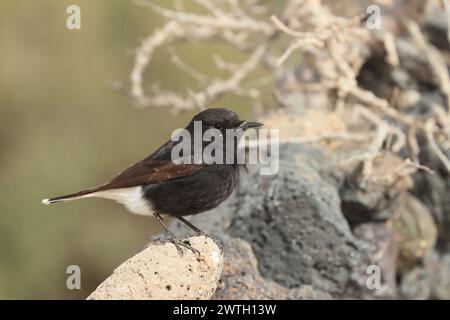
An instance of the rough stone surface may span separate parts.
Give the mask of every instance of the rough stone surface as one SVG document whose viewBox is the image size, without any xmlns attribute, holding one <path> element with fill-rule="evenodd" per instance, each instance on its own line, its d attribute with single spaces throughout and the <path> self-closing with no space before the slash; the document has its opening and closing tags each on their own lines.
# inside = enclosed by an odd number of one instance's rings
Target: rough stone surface
<svg viewBox="0 0 450 320">
<path fill-rule="evenodd" d="M 431 212 L 438 229 L 438 247 L 444 251 L 448 250 L 450 246 L 450 180 L 447 173 L 439 172 L 440 173 L 432 174 L 418 173 L 415 177 L 415 187 L 413 192 L 426 206 Z M 427 159 L 429 160 L 422 159 L 423 163 L 430 165 L 430 163 L 436 163 L 436 159 Z"/>
<path fill-rule="evenodd" d="M 398 297 L 405 299 L 427 299 L 432 298 L 433 289 L 438 285 L 437 281 L 438 281 L 437 273 L 439 265 L 439 255 L 434 251 L 423 259 L 422 263 L 416 265 L 410 269 L 399 273 L 399 293 Z"/>
<path fill-rule="evenodd" d="M 397 179 L 394 185 L 387 183 L 358 184 L 354 181 L 359 178 L 357 165 L 342 166 L 336 159 L 340 152 L 348 152 L 343 146 L 326 144 L 322 146 L 294 143 L 287 143 L 280 146 L 280 172 L 274 176 L 261 176 L 256 168 L 249 166 L 249 174 L 242 172 L 241 180 L 233 196 L 217 209 L 189 218 L 194 224 L 218 237 L 224 246 L 224 271 L 214 299 L 275 299 L 395 298 L 422 299 L 445 296 L 449 291 L 448 282 L 442 280 L 447 274 L 445 261 L 438 259 L 439 254 L 433 251 L 437 236 L 436 225 L 427 207 L 415 197 L 407 192 L 413 180 L 406 178 Z M 380 181 L 392 174 L 402 162 L 388 154 L 382 154 L 375 164 L 374 169 Z M 367 290 L 367 266 L 373 264 L 381 268 L 382 290 Z M 188 230 L 177 222 L 175 226 L 180 235 Z M 347 206 L 349 201 L 360 204 L 356 206 Z M 359 150 L 352 145 L 353 153 Z M 441 278 L 440 282 L 436 280 L 438 274 Z"/>
<path fill-rule="evenodd" d="M 412 180 L 409 176 L 398 178 L 395 183 L 383 183 L 383 181 L 361 181 L 362 171 L 362 164 L 356 167 L 354 171 L 346 179 L 340 189 L 340 194 L 342 202 L 342 209 L 347 219 L 353 224 L 371 221 L 381 221 L 385 220 L 391 216 L 393 212 L 389 208 L 392 204 L 399 194 L 403 193 L 412 186 Z M 372 175 L 379 178 L 387 177 L 402 164 L 403 160 L 393 154 L 385 153 L 375 159 L 373 164 Z"/>
<path fill-rule="evenodd" d="M 249 244 L 241 239 L 233 238 L 226 236 L 222 238 L 224 241 L 224 263 L 222 276 L 216 292 L 212 298 L 216 299 L 285 299 L 289 290 L 271 281 L 268 281 L 262 278 L 257 269 L 257 260 Z"/>
<path fill-rule="evenodd" d="M 408 269 L 420 262 L 431 253 L 436 243 L 437 235 L 437 230 L 430 212 L 420 201 L 409 194 L 404 194 L 398 198 L 395 208 L 395 212 L 391 221 L 395 233 L 395 237 L 398 249 L 397 269 L 400 271 Z"/>
<path fill-rule="evenodd" d="M 310 300 L 321 299 L 331 299 L 329 294 L 315 290 L 310 286 L 302 286 L 298 288 L 289 289 L 270 280 L 263 278 L 260 274 L 257 266 L 258 262 L 249 244 L 244 240 L 227 236 L 223 236 L 221 239 L 224 245 L 224 264 L 222 276 L 216 292 L 212 299 L 306 299 Z"/>
<path fill-rule="evenodd" d="M 432 298 L 437 299 L 441 299 L 450 300 L 450 253 L 442 256 L 436 268 L 435 273 L 435 285 L 432 290 Z"/>
<path fill-rule="evenodd" d="M 333 183 L 324 180 L 314 168 L 306 163 L 321 163 L 313 158 L 321 155 L 317 149 L 299 147 L 294 144 L 290 144 L 281 148 L 280 154 L 281 162 L 286 161 L 290 162 L 290 166 L 281 166 L 277 176 L 263 176 L 255 169 L 250 166 L 248 175 L 244 173 L 234 195 L 218 209 L 190 218 L 193 223 L 215 235 L 225 232 L 236 238 L 240 238 L 250 243 L 258 262 L 258 268 L 262 276 L 286 288 L 298 288 L 302 286 L 311 286 L 313 290 L 335 294 L 352 294 L 365 289 L 365 269 L 372 246 L 354 237 L 341 211 L 341 206 L 337 190 Z M 286 153 L 294 157 L 303 151 L 303 162 L 286 158 Z M 177 223 L 181 233 L 186 230 Z M 227 252 L 227 244 L 223 245 Z M 327 180 L 334 180 L 328 176 Z"/>
<path fill-rule="evenodd" d="M 419 300 L 428 299 L 430 296 L 431 291 L 430 284 L 429 275 L 425 269 L 420 267 L 414 267 L 413 269 L 405 273 L 402 278 L 399 288 L 399 292 L 401 297 L 405 299 L 421 299 Z"/>
<path fill-rule="evenodd" d="M 425 20 L 424 25 L 424 30 L 430 42 L 439 48 L 447 50 L 450 50 L 450 47 L 447 36 L 447 17 L 446 12 L 439 7 L 435 6 L 428 13 Z"/>
<path fill-rule="evenodd" d="M 382 288 L 377 292 L 373 292 L 377 297 L 390 298 L 396 297 L 397 289 L 396 279 L 397 265 L 397 247 L 392 226 L 389 222 L 369 222 L 371 223 L 358 224 L 353 230 L 354 235 L 360 239 L 369 243 L 377 248 L 369 255 L 370 265 L 375 265 L 379 267 L 381 271 L 381 284 Z"/>
<path fill-rule="evenodd" d="M 173 247 L 151 248 L 154 252 L 122 266 L 94 294 L 110 298 L 109 291 L 121 298 L 138 297 L 152 298 L 279 299 L 403 298 L 411 299 L 450 299 L 450 175 L 431 149 L 420 129 L 410 133 L 396 118 L 376 110 L 377 103 L 368 103 L 352 94 L 343 96 L 346 90 L 321 89 L 314 85 L 323 83 L 323 72 L 305 62 L 277 76 L 276 87 L 283 108 L 278 108 L 261 119 L 266 128 L 277 128 L 280 133 L 280 172 L 274 176 L 261 176 L 256 168 L 250 167 L 249 174 L 242 172 L 242 178 L 233 196 L 215 210 L 188 218 L 197 226 L 218 238 L 224 249 L 223 271 L 216 291 L 212 294 L 219 274 L 217 269 L 202 271 L 204 264 L 189 256 L 183 259 L 167 255 L 168 250 L 176 255 Z M 426 36 L 449 64 L 446 13 L 440 5 L 431 10 L 423 0 L 397 0 L 390 6 L 383 6 L 383 28 L 394 36 L 399 65 L 391 65 L 383 39 L 377 36 L 370 43 L 356 44 L 358 59 L 351 66 L 357 74 L 356 80 L 359 86 L 388 101 L 388 107 L 402 115 L 416 117 L 418 125 L 437 115 L 435 109 L 437 105 L 446 106 L 446 98 L 425 54 L 409 36 L 405 21 L 416 21 Z M 380 146 L 380 152 L 368 154 L 368 147 L 373 146 L 377 125 L 383 121 L 406 133 L 407 143 L 403 148 L 401 136 L 390 133 Z M 414 186 L 410 176 L 400 170 L 407 157 L 431 168 L 435 172 L 420 171 L 413 174 Z M 378 266 L 381 271 L 381 290 L 367 290 L 368 265 Z M 153 271 L 155 251 L 161 262 L 157 275 L 144 273 L 145 282 L 140 276 L 149 263 Z M 361 105 L 381 117 L 370 121 L 355 112 Z M 445 154 L 450 157 L 449 145 L 441 144 L 448 134 L 435 136 Z M 188 229 L 177 221 L 172 225 L 179 235 L 184 235 Z M 415 136 L 418 140 L 419 154 L 412 153 L 410 141 Z M 373 155 L 373 162 L 363 170 L 362 161 Z M 439 116 L 438 131 L 446 124 L 444 117 Z M 333 8 L 343 13 L 349 13 L 340 3 Z M 187 290 L 186 281 L 196 283 L 195 289 Z M 199 267 L 190 275 L 188 262 Z M 368 4 L 360 3 L 363 11 Z M 210 276 L 202 278 L 202 272 Z"/>
<path fill-rule="evenodd" d="M 364 258 L 359 243 L 353 236 L 347 223 L 342 214 L 337 190 L 331 185 L 322 180 L 314 170 L 306 165 L 298 164 L 297 168 L 281 168 L 276 177 L 267 177 L 254 173 L 244 180 L 236 192 L 236 197 L 230 202 L 230 206 L 235 208 L 235 217 L 229 229 L 231 235 L 243 238 L 251 243 L 257 257 L 261 274 L 289 288 L 307 284 L 330 293 L 342 292 L 349 281 L 356 281 Z M 245 186 L 246 182 L 257 187 Z"/>
<path fill-rule="evenodd" d="M 96 300 L 115 299 L 209 299 L 215 291 L 222 270 L 223 252 L 213 240 L 204 236 L 187 238 L 191 245 L 200 252 L 200 256 L 184 248 L 182 257 L 172 243 L 152 243 L 144 250 L 121 264 L 88 298 Z"/>
</svg>

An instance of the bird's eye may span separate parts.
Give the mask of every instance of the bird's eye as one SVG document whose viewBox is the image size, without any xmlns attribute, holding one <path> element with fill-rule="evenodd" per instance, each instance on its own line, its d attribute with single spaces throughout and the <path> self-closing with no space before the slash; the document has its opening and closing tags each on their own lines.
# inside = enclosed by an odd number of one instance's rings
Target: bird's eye
<svg viewBox="0 0 450 320">
<path fill-rule="evenodd" d="M 222 127 L 222 124 L 218 123 L 220 124 L 216 124 L 213 126 L 217 129 L 222 129 L 223 125 Z"/>
</svg>

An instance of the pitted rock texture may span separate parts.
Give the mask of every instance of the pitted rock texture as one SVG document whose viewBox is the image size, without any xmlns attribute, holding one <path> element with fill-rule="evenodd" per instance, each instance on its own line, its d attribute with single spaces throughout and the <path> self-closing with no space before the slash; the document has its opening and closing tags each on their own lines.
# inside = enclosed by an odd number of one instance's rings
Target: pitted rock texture
<svg viewBox="0 0 450 320">
<path fill-rule="evenodd" d="M 222 269 L 223 259 L 223 251 L 210 237 L 199 236 L 186 239 L 200 252 L 200 256 L 188 249 L 182 247 L 184 255 L 180 255 L 173 243 L 151 243 L 146 249 L 132 257 L 120 265 L 88 298 L 93 300 L 126 299 L 209 299 L 215 292 Z"/>
<path fill-rule="evenodd" d="M 261 176 L 257 168 L 250 166 L 248 174 L 242 173 L 239 185 L 230 199 L 217 209 L 189 218 L 195 225 L 216 235 L 225 233 L 234 238 L 239 238 L 249 243 L 256 257 L 258 269 L 263 278 L 289 289 L 310 286 L 317 292 L 326 292 L 330 294 L 353 296 L 357 292 L 366 290 L 365 281 L 365 272 L 370 253 L 375 247 L 354 237 L 347 222 L 342 213 L 340 199 L 332 178 L 323 179 L 316 169 L 306 163 L 319 163 L 320 151 L 306 153 L 304 148 L 291 144 L 281 153 L 281 164 L 286 160 L 285 153 L 293 156 L 289 166 L 281 165 L 278 173 L 273 176 Z M 296 161 L 294 155 L 303 152 L 304 158 L 311 154 L 315 157 L 304 162 Z M 186 231 L 184 227 L 176 223 L 179 234 Z M 227 243 L 223 245 L 227 253 Z M 273 296 L 267 293 L 266 298 Z M 249 265 L 244 260 L 242 264 Z"/>
<path fill-rule="evenodd" d="M 397 270 L 402 271 L 407 270 L 420 263 L 432 252 L 437 240 L 437 230 L 431 214 L 427 207 L 420 201 L 409 194 L 405 194 L 398 198 L 395 208 L 395 212 L 391 221 L 395 234 L 395 239 L 397 243 L 398 253 Z"/>
<path fill-rule="evenodd" d="M 223 272 L 216 292 L 212 299 L 300 299 L 304 300 L 331 299 L 329 294 L 314 289 L 310 286 L 302 286 L 298 288 L 289 289 L 270 280 L 263 278 L 258 271 L 257 260 L 249 243 L 244 240 L 223 235 L 221 239 L 224 245 L 224 263 Z"/>
<path fill-rule="evenodd" d="M 361 162 L 355 169 L 346 179 L 340 190 L 343 212 L 350 223 L 354 224 L 372 221 L 381 221 L 385 220 L 391 216 L 392 210 L 389 210 L 397 197 L 412 187 L 412 179 L 408 176 L 404 177 L 400 177 L 393 183 L 386 184 L 381 181 L 364 181 L 359 177 L 362 177 L 363 166 Z M 373 177 L 382 178 L 394 173 L 394 171 L 401 166 L 404 160 L 390 153 L 384 153 L 383 155 L 375 159 L 373 163 L 372 173 Z"/>
<path fill-rule="evenodd" d="M 397 259 L 398 257 L 397 246 L 392 225 L 387 221 L 382 222 L 374 222 L 358 224 L 353 229 L 353 234 L 360 239 L 373 245 L 376 249 L 372 251 L 369 258 L 371 265 L 379 266 L 381 279 L 380 278 L 381 289 L 371 293 L 380 298 L 394 298 L 397 293 L 396 273 L 397 267 Z"/>
<path fill-rule="evenodd" d="M 298 164 L 297 168 L 281 168 L 276 177 L 262 176 L 254 172 L 240 185 L 230 206 L 234 206 L 235 217 L 229 229 L 230 235 L 242 238 L 251 243 L 257 257 L 261 274 L 279 283 L 291 288 L 306 284 L 331 293 L 342 292 L 350 281 L 357 281 L 364 258 L 360 245 L 353 236 L 340 208 L 340 201 L 336 188 L 326 182 L 312 169 L 306 165 Z"/>
</svg>

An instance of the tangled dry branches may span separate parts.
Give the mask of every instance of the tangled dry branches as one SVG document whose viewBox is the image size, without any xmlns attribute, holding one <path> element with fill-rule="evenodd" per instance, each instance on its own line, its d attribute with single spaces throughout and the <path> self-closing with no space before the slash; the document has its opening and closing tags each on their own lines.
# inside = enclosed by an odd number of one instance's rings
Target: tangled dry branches
<svg viewBox="0 0 450 320">
<path fill-rule="evenodd" d="M 329 97 L 333 95 L 337 105 L 356 113 L 370 127 L 373 140 L 360 160 L 364 163 L 364 175 L 370 178 L 372 161 L 384 148 L 396 153 L 403 151 L 414 161 L 406 164 L 408 170 L 425 169 L 418 162 L 421 146 L 417 137 L 423 135 L 430 148 L 446 169 L 450 172 L 450 162 L 445 152 L 450 148 L 450 83 L 446 62 L 437 49 L 427 41 L 417 23 L 410 20 L 404 20 L 405 29 L 416 48 L 425 57 L 429 72 L 433 75 L 447 103 L 443 105 L 436 104 L 425 119 L 396 108 L 391 100 L 377 95 L 359 84 L 357 79 L 362 67 L 367 60 L 371 45 L 378 43 L 385 47 L 386 61 L 392 68 L 402 68 L 402 60 L 398 52 L 397 36 L 390 29 L 370 30 L 365 25 L 366 12 L 347 18 L 334 14 L 319 0 L 289 0 L 279 15 L 271 15 L 267 8 L 256 0 L 193 0 L 197 5 L 203 8 L 204 14 L 189 12 L 184 9 L 180 1 L 174 10 L 161 7 L 147 0 L 138 0 L 139 4 L 148 8 L 165 18 L 167 23 L 146 38 L 136 52 L 135 62 L 131 75 L 131 96 L 138 105 L 170 107 L 177 112 L 203 108 L 226 94 L 245 95 L 257 100 L 262 96 L 259 88 L 244 88 L 243 83 L 255 70 L 262 67 L 276 79 L 289 59 L 295 57 L 315 75 L 313 80 L 304 81 L 301 88 L 319 90 Z M 212 60 L 216 67 L 228 73 L 227 78 L 209 77 L 200 73 L 182 61 L 172 46 L 169 52 L 172 62 L 196 80 L 202 88 L 197 93 L 190 90 L 184 94 L 163 90 L 154 84 L 148 91 L 144 90 L 144 73 L 152 58 L 153 53 L 157 48 L 174 45 L 176 41 L 208 41 L 217 39 L 235 49 L 246 54 L 246 60 L 239 64 L 226 62 L 219 54 L 214 54 Z M 274 98 L 284 105 L 286 92 L 280 93 L 273 82 Z M 448 3 L 444 0 L 445 7 L 448 11 Z"/>
<path fill-rule="evenodd" d="M 261 21 L 251 17 L 240 5 L 237 0 L 229 0 L 220 2 L 205 0 L 195 0 L 197 4 L 204 8 L 208 14 L 204 15 L 186 12 L 181 10 L 170 10 L 159 6 L 149 1 L 137 1 L 141 5 L 147 7 L 166 18 L 167 22 L 161 29 L 157 30 L 145 39 L 137 50 L 135 62 L 131 75 L 131 95 L 140 106 L 160 106 L 173 108 L 174 111 L 184 111 L 194 109 L 201 109 L 224 94 L 229 93 L 239 95 L 246 95 L 256 98 L 260 95 L 257 90 L 244 90 L 240 85 L 243 80 L 263 62 L 267 67 L 273 65 L 272 58 L 268 52 L 268 41 L 274 32 L 274 28 L 269 22 Z M 201 82 L 206 85 L 201 92 L 190 92 L 185 96 L 171 92 L 164 91 L 154 86 L 149 94 L 143 90 L 143 74 L 150 61 L 155 50 L 159 47 L 181 40 L 204 41 L 218 38 L 238 50 L 249 52 L 248 59 L 238 66 L 231 67 L 216 54 L 215 59 L 218 68 L 228 70 L 230 74 L 227 79 L 201 77 Z M 183 63 L 180 58 L 176 58 L 176 64 L 183 70 L 198 80 L 199 73 Z M 257 7 L 251 6 L 250 12 L 258 12 Z M 251 41 L 247 39 L 256 34 L 256 39 Z M 228 4 L 228 9 L 223 8 L 224 4 Z"/>
</svg>

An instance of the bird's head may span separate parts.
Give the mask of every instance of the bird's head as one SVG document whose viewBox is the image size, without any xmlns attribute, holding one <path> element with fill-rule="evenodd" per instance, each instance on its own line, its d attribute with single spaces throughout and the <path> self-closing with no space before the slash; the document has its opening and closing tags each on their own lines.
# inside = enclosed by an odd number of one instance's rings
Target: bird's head
<svg viewBox="0 0 450 320">
<path fill-rule="evenodd" d="M 246 130 L 250 128 L 255 128 L 264 125 L 258 122 L 242 121 L 235 112 L 222 108 L 214 108 L 205 110 L 195 115 L 185 129 L 178 133 L 175 137 L 171 139 L 177 150 L 175 153 L 177 157 L 182 153 L 182 158 L 190 159 L 194 155 L 198 156 L 198 150 L 203 156 L 203 161 L 208 164 L 215 163 L 237 163 L 237 156 L 239 141 Z M 199 145 L 204 150 L 199 150 Z M 187 148 L 187 143 L 191 144 Z"/>
<path fill-rule="evenodd" d="M 209 129 L 216 129 L 224 133 L 227 129 L 231 129 L 237 131 L 244 131 L 250 128 L 254 128 L 262 126 L 263 124 L 258 122 L 246 121 L 241 120 L 238 115 L 234 112 L 230 110 L 223 108 L 211 108 L 203 111 L 194 116 L 187 128 L 189 131 L 193 130 L 195 121 L 201 122 L 203 132 Z"/>
</svg>

